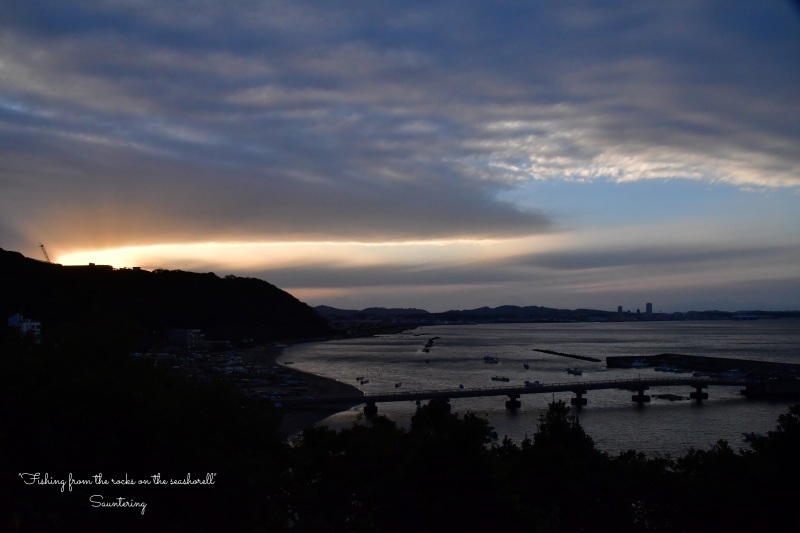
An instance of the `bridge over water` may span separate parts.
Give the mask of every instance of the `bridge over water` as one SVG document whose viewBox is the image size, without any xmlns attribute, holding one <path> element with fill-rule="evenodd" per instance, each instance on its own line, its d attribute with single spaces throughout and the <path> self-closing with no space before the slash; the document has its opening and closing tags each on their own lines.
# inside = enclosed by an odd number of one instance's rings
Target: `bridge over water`
<svg viewBox="0 0 800 533">
<path fill-rule="evenodd" d="M 548 384 L 536 384 L 524 386 L 503 386 L 491 387 L 401 391 L 332 397 L 287 398 L 279 400 L 280 405 L 287 408 L 328 404 L 347 404 L 352 405 L 365 404 L 364 412 L 368 417 L 377 414 L 377 403 L 419 401 L 440 398 L 448 399 L 475 397 L 504 396 L 509 397 L 505 408 L 514 409 L 521 407 L 520 396 L 528 394 L 544 394 L 560 392 L 571 392 L 576 395 L 571 400 L 572 405 L 578 406 L 587 405 L 587 400 L 584 396 L 589 390 L 614 389 L 633 391 L 632 401 L 642 404 L 650 401 L 650 396 L 644 393 L 652 387 L 661 387 L 688 386 L 695 390 L 689 394 L 691 398 L 698 402 L 708 398 L 708 393 L 702 390 L 710 386 L 744 386 L 742 394 L 747 395 L 749 388 L 754 382 L 743 379 L 699 377 L 669 377 L 665 378 L 646 378 L 594 381 L 571 382 Z"/>
</svg>

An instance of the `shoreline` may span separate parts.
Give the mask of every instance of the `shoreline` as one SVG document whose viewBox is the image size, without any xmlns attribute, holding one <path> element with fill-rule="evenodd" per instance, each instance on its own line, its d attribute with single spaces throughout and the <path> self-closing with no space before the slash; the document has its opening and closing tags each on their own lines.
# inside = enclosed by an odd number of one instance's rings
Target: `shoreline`
<svg viewBox="0 0 800 533">
<path fill-rule="evenodd" d="M 281 367 L 281 371 L 290 373 L 294 379 L 301 380 L 305 390 L 301 392 L 301 397 L 324 397 L 328 396 L 332 398 L 346 396 L 360 395 L 364 392 L 354 386 L 329 378 L 297 369 L 285 364 L 280 365 L 277 361 L 283 352 L 283 346 L 274 346 L 253 350 L 248 353 L 248 359 L 257 364 Z M 330 403 L 318 405 L 286 409 L 280 408 L 281 415 L 281 434 L 286 438 L 301 432 L 306 428 L 314 426 L 326 418 L 337 413 L 351 409 L 359 404 Z"/>
</svg>

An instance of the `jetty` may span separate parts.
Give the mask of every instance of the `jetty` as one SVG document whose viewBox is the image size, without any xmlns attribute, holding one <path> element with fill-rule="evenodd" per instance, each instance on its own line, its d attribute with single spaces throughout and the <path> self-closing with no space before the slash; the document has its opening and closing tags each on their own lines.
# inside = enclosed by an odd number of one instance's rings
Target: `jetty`
<svg viewBox="0 0 800 533">
<path fill-rule="evenodd" d="M 700 372 L 717 373 L 723 373 L 735 371 L 782 378 L 800 376 L 800 364 L 796 364 L 742 359 L 664 353 L 650 356 L 606 356 L 606 366 L 610 368 L 642 368 L 666 366 Z"/>
<path fill-rule="evenodd" d="M 533 351 L 553 355 L 591 362 L 602 362 L 602 360 L 594 357 L 572 354 L 561 352 L 545 349 L 533 349 Z"/>
</svg>

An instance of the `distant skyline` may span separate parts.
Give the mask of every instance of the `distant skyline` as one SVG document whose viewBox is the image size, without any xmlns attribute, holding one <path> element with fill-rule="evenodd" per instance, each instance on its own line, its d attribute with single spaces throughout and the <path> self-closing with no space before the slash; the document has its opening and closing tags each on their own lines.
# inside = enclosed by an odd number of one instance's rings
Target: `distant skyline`
<svg viewBox="0 0 800 533">
<path fill-rule="evenodd" d="M 42 241 L 54 262 L 207 271 L 263 278 L 310 304 L 344 308 L 413 307 L 436 311 L 506 305 L 643 310 L 652 301 L 654 311 L 800 309 L 800 8 L 793 1 L 733 2 L 710 0 L 576 2 L 476 1 L 341 3 L 258 1 L 34 0 L 7 4 L 0 19 L 0 247 L 40 259 Z"/>
</svg>

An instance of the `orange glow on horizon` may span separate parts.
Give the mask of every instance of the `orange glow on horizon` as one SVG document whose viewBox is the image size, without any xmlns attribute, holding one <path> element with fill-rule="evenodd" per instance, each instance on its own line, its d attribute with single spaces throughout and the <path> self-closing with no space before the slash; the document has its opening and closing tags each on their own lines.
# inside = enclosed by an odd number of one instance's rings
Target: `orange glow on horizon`
<svg viewBox="0 0 800 533">
<path fill-rule="evenodd" d="M 360 242 L 354 241 L 241 242 L 171 243 L 92 250 L 84 250 L 59 254 L 53 261 L 66 265 L 78 265 L 91 263 L 109 265 L 118 268 L 140 267 L 149 270 L 161 268 L 191 270 L 195 269 L 250 270 L 293 267 L 312 264 L 342 268 L 386 265 L 391 264 L 411 264 L 490 259 L 507 255 L 518 249 L 522 241 L 530 243 L 533 238 L 537 241 L 537 248 L 541 250 L 549 239 L 544 237 L 521 239 L 462 239 L 419 241 Z"/>
</svg>

